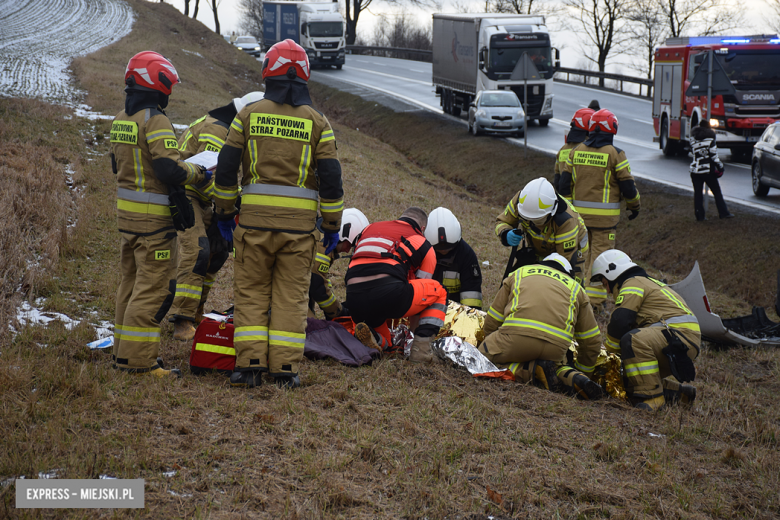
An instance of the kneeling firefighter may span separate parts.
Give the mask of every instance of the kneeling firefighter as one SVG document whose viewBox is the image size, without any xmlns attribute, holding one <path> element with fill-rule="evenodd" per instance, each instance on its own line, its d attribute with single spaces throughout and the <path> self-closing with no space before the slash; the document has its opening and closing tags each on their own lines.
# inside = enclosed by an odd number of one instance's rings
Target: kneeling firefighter
<svg viewBox="0 0 780 520">
<path fill-rule="evenodd" d="M 200 322 L 209 293 L 219 271 L 229 256 L 229 245 L 221 235 L 217 227 L 217 220 L 213 218 L 212 200 L 214 189 L 213 181 L 209 180 L 199 185 L 186 186 L 186 194 L 192 204 L 194 212 L 194 226 L 178 233 L 179 253 L 175 296 L 169 320 L 174 323 L 174 339 L 189 341 L 195 336 L 195 325 Z M 231 123 L 239 110 L 248 104 L 263 99 L 263 92 L 252 92 L 210 112 L 192 123 L 179 140 L 179 149 L 182 161 L 204 151 L 219 152 L 224 144 Z"/>
<path fill-rule="evenodd" d="M 624 385 L 629 397 L 637 409 L 656 410 L 668 402 L 693 402 L 696 394 L 695 387 L 683 383 L 695 380 L 695 370 L 693 362 L 700 352 L 701 336 L 698 321 L 678 294 L 663 283 L 650 277 L 622 251 L 612 249 L 603 253 L 594 261 L 592 282 L 602 282 L 608 293 L 613 293 L 616 307 L 611 316 L 606 343 L 607 350 L 621 356 L 624 370 Z"/>
<path fill-rule="evenodd" d="M 347 253 L 352 249 L 363 231 L 370 223 L 362 212 L 355 208 L 346 208 L 343 213 L 338 243 L 332 244 L 329 251 L 322 243 L 318 243 L 318 247 L 312 268 L 311 281 L 309 289 L 309 310 L 314 311 L 314 301 L 324 313 L 327 320 L 331 320 L 339 316 L 349 314 L 347 310 L 333 293 L 331 281 L 327 276 L 333 261 L 339 258 L 339 253 Z"/>
<path fill-rule="evenodd" d="M 438 207 L 430 213 L 425 231 L 425 237 L 432 245 L 436 255 L 437 263 L 433 279 L 442 283 L 446 290 L 448 299 L 476 309 L 482 309 L 482 274 L 476 254 L 466 241 L 462 238 L 460 222 L 448 208 Z"/>
<path fill-rule="evenodd" d="M 539 263 L 525 266 L 514 271 L 505 279 L 486 316 L 484 328 L 485 339 L 478 347 L 492 362 L 513 372 L 517 381 L 535 383 L 550 390 L 563 390 L 573 393 L 582 399 L 598 399 L 604 395 L 603 389 L 588 377 L 594 370 L 601 348 L 601 335 L 588 299 L 582 286 L 575 280 L 568 260 L 554 252 Z M 574 339 L 579 342 L 578 357 L 573 367 L 566 363 L 568 350 Z"/>
<path fill-rule="evenodd" d="M 529 182 L 521 191 L 517 193 L 498 217 L 495 232 L 503 245 L 513 247 L 504 277 L 519 267 L 539 262 L 553 252 L 565 257 L 572 266 L 577 280 L 582 281 L 582 265 L 589 246 L 586 227 L 578 213 L 565 199 L 558 195 L 550 182 L 540 177 Z"/>
<path fill-rule="evenodd" d="M 436 257 L 431 245 L 425 238 L 424 233 L 427 223 L 427 214 L 419 207 L 410 207 L 395 221 L 377 222 L 366 227 L 358 241 L 345 278 L 347 286 L 347 305 L 355 322 L 355 337 L 365 345 L 381 351 L 388 346 L 386 342 L 390 336 L 386 321 L 390 319 L 411 318 L 412 327 L 415 335 L 409 359 L 413 362 L 432 362 L 431 340 L 443 324 L 446 312 L 446 289 L 431 277 L 436 267 Z M 413 326 L 418 316 L 419 324 Z"/>
</svg>

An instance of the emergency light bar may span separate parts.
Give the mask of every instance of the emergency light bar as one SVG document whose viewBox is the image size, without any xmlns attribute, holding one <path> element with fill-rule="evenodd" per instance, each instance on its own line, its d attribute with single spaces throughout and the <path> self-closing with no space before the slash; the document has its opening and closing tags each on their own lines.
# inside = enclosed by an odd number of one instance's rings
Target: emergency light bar
<svg viewBox="0 0 780 520">
<path fill-rule="evenodd" d="M 735 44 L 744 43 L 749 43 L 752 41 L 749 39 L 724 39 L 720 41 L 723 43 Z"/>
<path fill-rule="evenodd" d="M 780 39 L 775 38 L 777 39 L 772 39 L 768 42 L 771 44 L 780 44 Z"/>
</svg>

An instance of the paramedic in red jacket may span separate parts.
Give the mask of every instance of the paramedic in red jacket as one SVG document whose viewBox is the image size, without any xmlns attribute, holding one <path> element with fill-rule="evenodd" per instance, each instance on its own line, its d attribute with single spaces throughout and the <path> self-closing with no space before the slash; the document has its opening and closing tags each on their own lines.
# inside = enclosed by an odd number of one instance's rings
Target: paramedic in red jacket
<svg viewBox="0 0 780 520">
<path fill-rule="evenodd" d="M 437 263 L 435 252 L 431 245 L 425 238 L 424 233 L 427 223 L 427 213 L 418 207 L 410 207 L 395 221 L 377 222 L 366 227 L 357 243 L 345 279 L 347 287 L 347 305 L 356 324 L 355 335 L 364 345 L 381 350 L 377 341 L 390 335 L 386 329 L 386 320 L 419 316 L 419 323 L 414 330 L 415 336 L 411 349 L 410 362 L 433 362 L 431 350 L 431 340 L 443 325 L 446 311 L 446 291 L 440 282 L 431 279 Z M 375 330 L 380 328 L 381 336 Z"/>
</svg>

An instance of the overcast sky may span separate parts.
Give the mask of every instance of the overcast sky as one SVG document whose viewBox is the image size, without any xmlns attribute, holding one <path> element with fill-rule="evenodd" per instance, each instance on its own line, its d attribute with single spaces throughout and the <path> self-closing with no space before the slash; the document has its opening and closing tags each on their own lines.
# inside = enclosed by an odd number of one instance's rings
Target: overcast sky
<svg viewBox="0 0 780 520">
<path fill-rule="evenodd" d="M 746 10 L 746 25 L 740 32 L 744 34 L 757 34 L 770 32 L 769 26 L 766 20 L 774 16 L 763 0 L 726 0 L 734 5 Z M 555 26 L 549 26 L 553 43 L 561 48 L 562 66 L 575 67 L 583 66 L 581 47 L 575 34 L 571 34 Z M 358 25 L 358 34 L 370 37 L 381 14 L 392 16 L 400 12 L 401 8 L 376 0 L 367 11 L 361 13 Z M 238 34 L 241 14 L 237 8 L 239 0 L 219 0 L 218 10 L 222 34 L 229 34 L 235 30 Z M 215 26 L 212 14 L 205 1 L 201 0 L 197 19 L 213 30 Z M 414 16 L 420 25 L 430 23 L 432 11 L 425 11 L 407 7 L 406 9 Z M 443 2 L 441 12 L 454 12 L 453 2 L 447 0 Z M 627 66 L 613 65 L 610 69 L 632 75 L 634 74 Z M 475 10 L 484 5 L 484 1 L 465 0 L 457 3 L 464 5 L 475 4 Z M 164 0 L 183 12 L 184 0 Z M 613 60 L 626 62 L 627 58 L 620 57 Z M 340 3 L 343 11 L 343 2 Z"/>
</svg>

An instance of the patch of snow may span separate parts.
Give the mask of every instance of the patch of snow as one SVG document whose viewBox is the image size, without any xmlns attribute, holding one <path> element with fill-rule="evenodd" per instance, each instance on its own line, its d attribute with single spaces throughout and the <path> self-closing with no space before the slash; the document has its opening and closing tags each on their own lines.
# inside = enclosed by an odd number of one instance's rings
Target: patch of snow
<svg viewBox="0 0 780 520">
<path fill-rule="evenodd" d="M 107 475 L 103 474 L 104 475 L 99 475 L 99 479 L 117 479 L 117 477 Z"/>
<path fill-rule="evenodd" d="M 180 494 L 175 492 L 171 490 L 169 490 L 169 493 L 174 496 L 181 497 L 192 497 L 192 494 L 188 494 L 184 493 Z"/>
<path fill-rule="evenodd" d="M 24 0 L 0 0 L 0 10 L 3 28 L 0 32 L 0 95 L 11 97 L 24 97 L 39 98 L 52 102 L 64 103 L 79 95 L 68 69 L 73 58 L 91 53 L 118 40 L 129 33 L 135 20 L 135 15 L 131 7 L 123 0 L 60 0 L 56 1 Z"/>
<path fill-rule="evenodd" d="M 179 131 L 183 131 L 187 129 L 189 126 L 190 125 L 178 124 L 172 124 L 175 130 Z"/>
<path fill-rule="evenodd" d="M 176 470 L 172 470 L 170 471 L 161 473 L 164 474 L 162 475 L 169 478 L 174 476 L 178 473 L 177 472 Z"/>
<path fill-rule="evenodd" d="M 74 320 L 64 314 L 53 312 L 48 312 L 42 311 L 36 307 L 31 306 L 28 301 L 24 301 L 21 306 L 17 311 L 17 319 L 21 326 L 33 325 L 38 324 L 47 325 L 51 322 L 59 320 L 63 322 L 67 330 L 71 330 L 81 322 L 78 320 Z"/>
<path fill-rule="evenodd" d="M 64 470 L 60 469 L 54 469 L 47 472 L 39 472 L 38 474 L 38 478 L 41 479 L 54 479 L 58 478 L 58 474 L 62 472 Z"/>
<path fill-rule="evenodd" d="M 113 120 L 114 116 L 101 114 L 101 113 L 91 111 L 92 107 L 84 104 L 81 104 L 74 107 L 74 113 L 79 117 L 94 121 L 97 120 Z"/>
<path fill-rule="evenodd" d="M 203 58 L 203 56 L 199 53 L 194 51 L 190 51 L 185 49 L 182 49 L 183 52 L 189 54 L 197 56 L 201 58 Z"/>
</svg>

